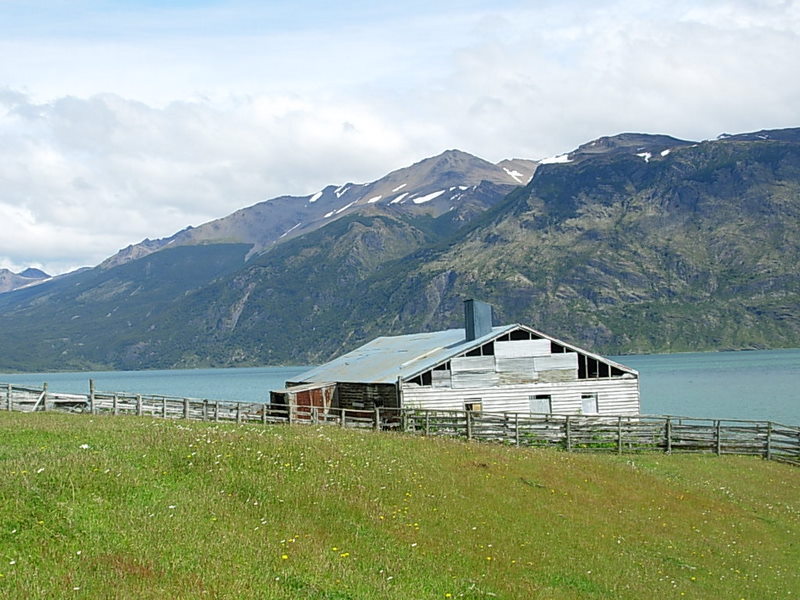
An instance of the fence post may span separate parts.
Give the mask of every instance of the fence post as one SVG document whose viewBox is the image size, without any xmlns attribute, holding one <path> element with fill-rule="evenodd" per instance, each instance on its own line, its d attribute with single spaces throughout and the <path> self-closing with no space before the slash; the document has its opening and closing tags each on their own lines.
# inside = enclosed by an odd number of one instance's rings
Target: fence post
<svg viewBox="0 0 800 600">
<path fill-rule="evenodd" d="M 429 436 L 430 432 L 430 411 L 426 409 L 425 414 L 425 421 L 424 432 L 425 436 Z"/>
<path fill-rule="evenodd" d="M 466 434 L 467 440 L 472 440 L 473 435 L 472 432 L 472 411 L 465 411 L 466 419 Z"/>
<path fill-rule="evenodd" d="M 142 416 L 143 412 L 142 397 L 141 393 L 136 396 L 136 408 L 137 416 Z"/>
<path fill-rule="evenodd" d="M 618 436 L 617 443 L 618 441 L 617 448 L 617 452 L 620 456 L 623 450 L 622 429 L 622 417 L 618 416 L 617 432 Z"/>
<path fill-rule="evenodd" d="M 517 447 L 520 446 L 519 422 L 519 413 L 515 413 L 515 425 L 514 423 L 515 431 L 515 444 Z"/>
<path fill-rule="evenodd" d="M 342 407 L 341 409 L 340 407 L 340 423 L 341 427 L 345 428 L 346 426 L 346 409 Z"/>
<path fill-rule="evenodd" d="M 241 403 L 237 401 L 236 406 L 236 421 L 237 423 L 241 423 Z"/>
<path fill-rule="evenodd" d="M 113 397 L 112 401 L 113 415 L 118 415 L 118 398 L 117 394 L 114 394 Z"/>
<path fill-rule="evenodd" d="M 203 404 L 202 415 L 203 421 L 207 421 L 208 419 L 208 405 L 209 403 L 207 399 L 203 399 Z"/>
<path fill-rule="evenodd" d="M 215 401 L 214 416 L 214 420 L 215 422 L 219 422 L 219 400 Z"/>
<path fill-rule="evenodd" d="M 771 461 L 772 455 L 772 436 L 773 424 L 770 420 L 767 423 L 766 452 L 766 459 Z"/>
<path fill-rule="evenodd" d="M 89 394 L 90 414 L 95 414 L 95 383 L 93 379 L 89 379 Z"/>
<path fill-rule="evenodd" d="M 267 414 L 268 406 L 270 406 L 266 403 L 262 405 L 262 424 L 265 425 L 267 424 Z"/>
<path fill-rule="evenodd" d="M 12 403 L 11 399 L 12 389 L 12 384 L 8 383 L 10 384 L 7 384 L 6 395 L 6 405 L 7 411 L 12 411 Z"/>
<path fill-rule="evenodd" d="M 380 407 L 376 405 L 374 411 L 374 429 L 376 430 L 380 430 L 381 423 L 380 418 Z"/>
<path fill-rule="evenodd" d="M 721 421 L 716 419 L 715 426 L 716 453 L 718 456 L 721 455 Z"/>
<path fill-rule="evenodd" d="M 570 415 L 566 415 L 565 420 L 565 427 L 566 447 L 566 451 L 571 451 L 572 444 L 571 444 Z"/>
<path fill-rule="evenodd" d="M 166 398 L 162 398 L 162 418 L 166 419 L 167 417 L 167 403 Z"/>
<path fill-rule="evenodd" d="M 665 424 L 666 448 L 666 453 L 672 453 L 672 423 L 670 418 L 668 417 Z"/>
<path fill-rule="evenodd" d="M 188 398 L 184 398 L 183 401 L 183 418 L 188 420 L 189 416 L 189 402 Z"/>
<path fill-rule="evenodd" d="M 45 382 L 43 385 L 42 409 L 44 413 L 47 409 L 47 398 L 48 384 Z"/>
<path fill-rule="evenodd" d="M 291 425 L 293 424 L 293 406 L 290 402 L 287 405 L 288 424 Z"/>
</svg>

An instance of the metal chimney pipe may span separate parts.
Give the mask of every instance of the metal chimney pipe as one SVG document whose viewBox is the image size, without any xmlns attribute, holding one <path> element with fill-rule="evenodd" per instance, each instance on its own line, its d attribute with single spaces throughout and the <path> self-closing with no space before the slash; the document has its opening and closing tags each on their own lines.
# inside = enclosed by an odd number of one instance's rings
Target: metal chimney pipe
<svg viewBox="0 0 800 600">
<path fill-rule="evenodd" d="M 488 334 L 492 332 L 492 308 L 489 304 L 472 299 L 464 300 L 466 341 L 470 341 Z"/>
</svg>

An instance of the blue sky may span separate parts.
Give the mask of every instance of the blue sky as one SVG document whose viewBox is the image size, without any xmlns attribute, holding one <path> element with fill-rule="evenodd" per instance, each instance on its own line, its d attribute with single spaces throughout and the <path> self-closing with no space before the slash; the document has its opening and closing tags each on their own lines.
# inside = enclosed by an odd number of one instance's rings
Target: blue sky
<svg viewBox="0 0 800 600">
<path fill-rule="evenodd" d="M 0 239 L 0 266 L 18 270 L 32 264 L 54 272 L 97 263 L 120 248 L 148 237 L 162 237 L 267 198 L 285 194 L 310 194 L 325 185 L 367 181 L 448 148 L 459 148 L 494 162 L 509 157 L 541 158 L 562 153 L 596 137 L 627 131 L 665 133 L 688 139 L 708 139 L 721 133 L 800 125 L 800 2 L 776 0 L 677 0 L 669 3 L 641 0 L 340 2 L 122 2 L 30 0 L 0 0 L 0 219 L 13 234 Z"/>
</svg>

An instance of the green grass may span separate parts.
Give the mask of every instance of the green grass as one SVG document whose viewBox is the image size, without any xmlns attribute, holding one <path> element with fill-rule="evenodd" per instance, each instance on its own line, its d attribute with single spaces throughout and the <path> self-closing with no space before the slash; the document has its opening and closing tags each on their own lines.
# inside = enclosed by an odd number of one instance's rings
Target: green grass
<svg viewBox="0 0 800 600">
<path fill-rule="evenodd" d="M 800 596 L 800 497 L 800 469 L 752 458 L 701 456 L 598 456 L 310 426 L 239 426 L 125 417 L 0 413 L 0 598 L 214 598 L 405 599 L 449 598 L 646 598 L 785 599 Z"/>
</svg>

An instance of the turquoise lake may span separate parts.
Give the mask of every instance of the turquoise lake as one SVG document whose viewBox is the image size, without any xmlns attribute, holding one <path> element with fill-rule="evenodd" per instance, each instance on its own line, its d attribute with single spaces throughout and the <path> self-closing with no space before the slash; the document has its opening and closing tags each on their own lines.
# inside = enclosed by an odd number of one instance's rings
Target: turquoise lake
<svg viewBox="0 0 800 600">
<path fill-rule="evenodd" d="M 715 418 L 770 420 L 788 424 L 800 424 L 800 349 L 656 355 L 635 355 L 612 358 L 640 372 L 641 408 L 643 413 Z M 40 386 L 46 381 L 53 392 L 87 393 L 89 378 L 94 379 L 97 391 L 128 392 L 198 398 L 253 402 L 268 401 L 270 390 L 280 388 L 308 366 L 222 369 L 52 373 L 0 374 L 0 383 Z"/>
</svg>

